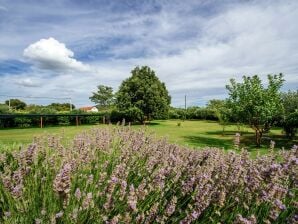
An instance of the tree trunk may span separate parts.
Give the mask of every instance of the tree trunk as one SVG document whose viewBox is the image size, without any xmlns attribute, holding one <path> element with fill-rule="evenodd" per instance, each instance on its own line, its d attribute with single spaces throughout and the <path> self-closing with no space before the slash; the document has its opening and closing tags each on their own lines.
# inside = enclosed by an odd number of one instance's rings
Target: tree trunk
<svg viewBox="0 0 298 224">
<path fill-rule="evenodd" d="M 226 135 L 225 134 L 225 125 L 222 125 L 222 136 Z"/>
<path fill-rule="evenodd" d="M 256 135 L 255 134 L 256 143 L 257 147 L 260 147 L 261 145 L 262 131 L 258 130 L 255 131 Z"/>
</svg>

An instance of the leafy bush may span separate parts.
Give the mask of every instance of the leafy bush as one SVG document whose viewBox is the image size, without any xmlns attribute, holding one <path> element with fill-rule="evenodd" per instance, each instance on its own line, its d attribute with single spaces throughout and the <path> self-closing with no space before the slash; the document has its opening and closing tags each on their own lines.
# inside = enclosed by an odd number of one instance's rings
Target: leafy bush
<svg viewBox="0 0 298 224">
<path fill-rule="evenodd" d="M 30 118 L 22 117 L 16 117 L 14 120 L 16 126 L 19 127 L 30 127 L 31 121 L 31 119 Z"/>
<path fill-rule="evenodd" d="M 9 113 L 9 107 L 5 104 L 0 104 L 0 114 L 5 114 Z"/>
<path fill-rule="evenodd" d="M 283 128 L 287 136 L 291 139 L 293 139 L 295 136 L 298 130 L 298 111 L 291 113 L 287 116 L 286 117 L 283 126 Z"/>
<path fill-rule="evenodd" d="M 214 110 L 213 110 L 206 108 L 194 107 L 190 107 L 186 109 L 187 110 L 180 108 L 171 108 L 168 115 L 170 119 L 184 119 L 184 118 L 188 119 L 192 120 L 190 119 L 203 120 L 201 119 L 208 120 L 218 120 L 218 118 Z"/>
<path fill-rule="evenodd" d="M 61 116 L 57 117 L 58 124 L 61 125 L 69 125 L 70 123 L 70 118 L 67 116 Z"/>
<path fill-rule="evenodd" d="M 96 115 L 92 116 L 84 117 L 84 122 L 87 124 L 96 124 L 102 122 L 102 116 L 100 115 Z"/>
<path fill-rule="evenodd" d="M 93 129 L 88 133 L 81 134 L 75 137 L 72 144 L 63 147 L 64 140 L 59 137 L 47 136 L 36 140 L 26 149 L 0 155 L 0 223 L 7 223 L 158 223 L 297 223 L 296 211 L 297 199 L 297 181 L 296 177 L 297 161 L 297 147 L 289 151 L 284 151 L 277 155 L 271 154 L 252 160 L 246 151 L 236 154 L 232 152 L 226 153 L 219 149 L 213 148 L 206 148 L 202 150 L 192 150 L 168 143 L 164 140 L 157 140 L 140 130 L 134 131 L 124 127 L 120 128 Z"/>
</svg>

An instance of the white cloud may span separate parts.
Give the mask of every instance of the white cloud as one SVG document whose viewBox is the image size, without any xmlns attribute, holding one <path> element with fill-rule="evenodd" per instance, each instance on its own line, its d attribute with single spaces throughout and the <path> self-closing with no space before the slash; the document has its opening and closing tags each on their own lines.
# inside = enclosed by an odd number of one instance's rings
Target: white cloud
<svg viewBox="0 0 298 224">
<path fill-rule="evenodd" d="M 27 87 L 40 87 L 41 85 L 39 83 L 35 82 L 30 78 L 25 78 L 23 79 L 19 79 L 15 81 L 16 84 L 20 86 Z"/>
<path fill-rule="evenodd" d="M 47 39 L 42 39 L 30 45 L 24 50 L 23 55 L 40 68 L 44 69 L 55 70 L 61 70 L 63 71 L 68 70 L 72 70 L 82 72 L 89 71 L 91 66 L 86 65 L 79 61 L 73 58 L 74 54 L 70 49 L 66 48 L 65 44 L 62 43 L 51 37 Z"/>
</svg>

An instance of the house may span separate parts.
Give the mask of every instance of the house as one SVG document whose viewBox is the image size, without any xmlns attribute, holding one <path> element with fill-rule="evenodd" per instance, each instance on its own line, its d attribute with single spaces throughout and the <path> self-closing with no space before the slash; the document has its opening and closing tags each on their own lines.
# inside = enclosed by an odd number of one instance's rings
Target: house
<svg viewBox="0 0 298 224">
<path fill-rule="evenodd" d="M 90 107 L 86 107 L 78 108 L 81 110 L 85 112 L 98 112 L 98 109 L 94 106 L 88 106 Z"/>
</svg>

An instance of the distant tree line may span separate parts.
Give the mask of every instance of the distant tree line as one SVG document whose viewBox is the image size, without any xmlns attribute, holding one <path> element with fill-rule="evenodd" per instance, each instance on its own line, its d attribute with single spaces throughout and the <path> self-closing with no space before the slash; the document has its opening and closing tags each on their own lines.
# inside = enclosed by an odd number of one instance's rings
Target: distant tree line
<svg viewBox="0 0 298 224">
<path fill-rule="evenodd" d="M 18 112 L 37 113 L 50 113 L 48 114 L 59 112 L 63 112 L 70 111 L 70 109 L 75 109 L 75 105 L 68 103 L 52 103 L 46 106 L 41 105 L 31 104 L 28 105 L 24 102 L 18 99 L 10 99 L 5 101 L 5 104 L 0 104 L 0 114 L 3 114 L 12 112 Z"/>
</svg>

